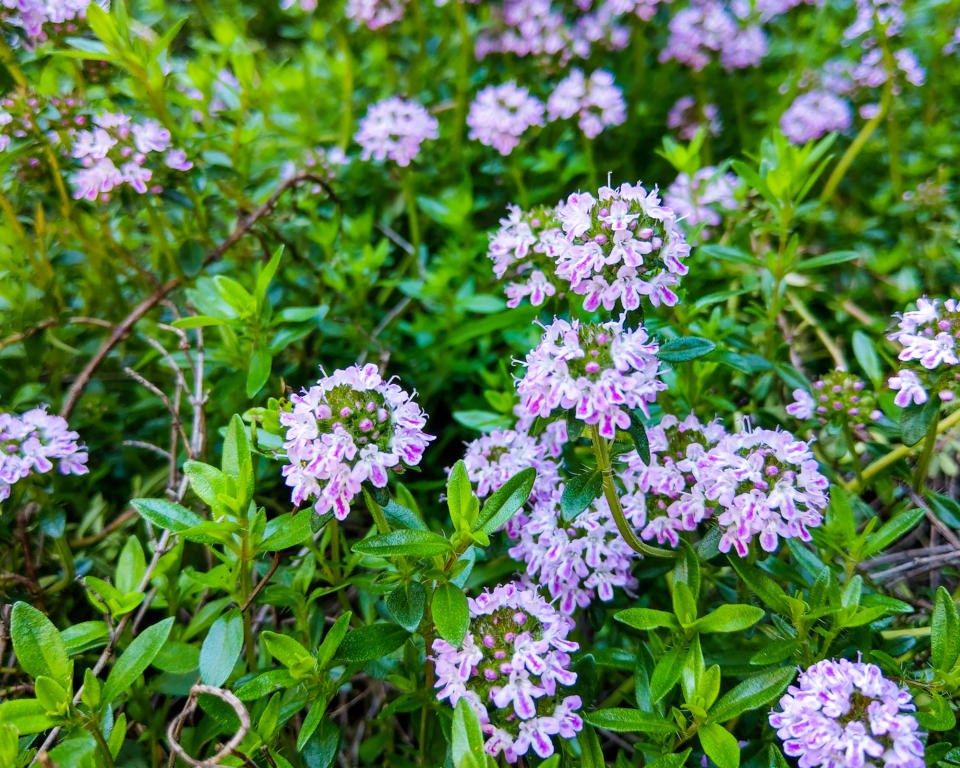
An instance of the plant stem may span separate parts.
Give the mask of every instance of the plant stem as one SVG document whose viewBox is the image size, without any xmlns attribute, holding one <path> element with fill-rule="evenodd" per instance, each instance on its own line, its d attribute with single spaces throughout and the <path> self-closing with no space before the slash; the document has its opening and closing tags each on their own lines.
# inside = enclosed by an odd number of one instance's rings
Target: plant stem
<svg viewBox="0 0 960 768">
<path fill-rule="evenodd" d="M 862 485 L 862 470 L 859 457 L 855 449 L 856 441 L 852 430 L 849 424 L 845 420 L 843 429 L 847 444 L 850 453 L 855 475 L 858 485 Z"/>
<path fill-rule="evenodd" d="M 389 533 L 391 529 L 379 504 L 374 502 L 370 507 L 379 533 L 384 534 Z"/>
<path fill-rule="evenodd" d="M 523 180 L 523 174 L 515 153 L 508 164 L 511 175 L 515 183 L 517 192 L 519 206 L 523 209 L 528 208 L 528 195 L 526 187 Z"/>
<path fill-rule="evenodd" d="M 626 518 L 614 482 L 612 468 L 607 440 L 599 435 L 599 431 L 597 425 L 592 425 L 590 429 L 591 439 L 598 468 L 601 473 L 603 491 L 617 527 L 623 539 L 633 550 L 642 555 L 671 559 L 676 557 L 676 552 L 650 546 L 638 539 Z"/>
<path fill-rule="evenodd" d="M 115 768 L 115 763 L 107 743 L 96 722 L 91 719 L 86 723 L 86 728 L 93 736 L 102 755 L 106 768 Z"/>
<path fill-rule="evenodd" d="M 243 521 L 244 528 L 241 543 L 239 585 L 241 595 L 240 606 L 246 605 L 252 590 L 252 559 L 250 551 L 249 534 L 246 520 Z M 243 631 L 245 658 L 249 672 L 255 669 L 256 661 L 252 628 L 252 617 L 253 611 L 248 610 L 241 613 Z"/>
<path fill-rule="evenodd" d="M 454 125 L 453 144 L 454 154 L 458 156 L 462 145 L 463 133 L 463 126 L 465 122 L 467 100 L 469 93 L 469 80 L 473 47 L 465 8 L 463 3 L 458 1 L 452 2 L 460 39 L 460 47 L 457 74 L 457 95 Z"/>
<path fill-rule="evenodd" d="M 924 487 L 929 466 L 935 446 L 938 430 L 938 423 L 934 420 L 929 427 L 924 440 L 922 452 L 914 473 L 913 480 L 913 487 L 915 492 L 921 496 Z"/>
<path fill-rule="evenodd" d="M 423 635 L 425 646 L 425 660 L 424 664 L 425 676 L 425 690 L 432 691 L 434 686 L 434 668 L 429 657 L 433 631 L 433 621 L 428 607 Z M 421 717 L 419 736 L 419 764 L 423 767 L 427 766 L 428 709 L 424 706 Z"/>
<path fill-rule="evenodd" d="M 416 194 L 414 184 L 413 174 L 409 167 L 401 170 L 402 188 L 406 206 L 411 244 L 413 249 L 412 260 L 419 259 L 421 239 L 421 233 L 417 209 Z"/>
</svg>

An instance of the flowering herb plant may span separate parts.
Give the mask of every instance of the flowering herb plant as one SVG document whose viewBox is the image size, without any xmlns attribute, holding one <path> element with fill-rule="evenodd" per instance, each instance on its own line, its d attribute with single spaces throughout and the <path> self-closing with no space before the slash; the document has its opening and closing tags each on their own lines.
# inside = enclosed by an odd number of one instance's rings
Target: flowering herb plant
<svg viewBox="0 0 960 768">
<path fill-rule="evenodd" d="M 953 170 L 958 134 L 960 11 L 957 2 L 799 0 L 282 0 L 278 3 L 130 0 L 0 0 L 0 499 L 0 768 L 204 767 L 577 768 L 954 768 L 960 765 L 960 405 L 959 215 Z"/>
</svg>

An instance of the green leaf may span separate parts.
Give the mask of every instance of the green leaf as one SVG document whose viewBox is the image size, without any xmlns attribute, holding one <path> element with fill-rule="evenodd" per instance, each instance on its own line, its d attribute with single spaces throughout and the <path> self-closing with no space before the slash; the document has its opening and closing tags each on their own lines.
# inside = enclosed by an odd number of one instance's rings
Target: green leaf
<svg viewBox="0 0 960 768">
<path fill-rule="evenodd" d="M 270 376 L 272 365 L 272 358 L 269 348 L 262 346 L 255 346 L 251 355 L 246 378 L 246 396 L 251 399 L 263 388 Z"/>
<path fill-rule="evenodd" d="M 706 755 L 720 768 L 738 768 L 740 763 L 740 749 L 736 738 L 719 724 L 709 723 L 701 726 L 698 730 L 700 741 Z"/>
<path fill-rule="evenodd" d="M 934 668 L 946 674 L 951 672 L 960 655 L 960 619 L 957 608 L 951 595 L 945 587 L 939 586 L 936 593 L 931 621 L 931 662 Z"/>
<path fill-rule="evenodd" d="M 960 529 L 960 504 L 957 500 L 945 495 L 931 491 L 927 491 L 926 495 L 931 504 L 934 512 L 939 519 L 948 526 L 955 529 Z"/>
<path fill-rule="evenodd" d="M 243 646 L 243 635 L 242 620 L 239 612 L 235 611 L 217 619 L 210 628 L 200 650 L 199 661 L 199 671 L 203 683 L 210 686 L 219 687 L 228 679 L 238 659 Z"/>
<path fill-rule="evenodd" d="M 462 590 L 452 583 L 448 582 L 439 585 L 434 594 L 432 604 L 432 615 L 438 632 L 443 639 L 457 647 L 461 644 L 469 626 L 469 613 L 467 599 Z"/>
<path fill-rule="evenodd" d="M 114 579 L 117 590 L 123 594 L 134 592 L 137 588 L 146 571 L 145 555 L 139 541 L 136 537 L 131 536 L 126 542 L 120 553 L 115 571 Z"/>
<path fill-rule="evenodd" d="M 429 557 L 446 554 L 452 551 L 452 545 L 444 536 L 428 531 L 404 529 L 370 537 L 354 544 L 352 550 L 356 553 L 379 557 L 402 556 Z"/>
<path fill-rule="evenodd" d="M 630 419 L 630 424 L 628 431 L 634 441 L 637 453 L 642 462 L 646 464 L 650 464 L 650 449 L 645 427 L 640 410 L 635 409 L 628 412 Z"/>
<path fill-rule="evenodd" d="M 862 330 L 856 330 L 852 336 L 852 344 L 855 357 L 863 370 L 875 387 L 879 387 L 882 381 L 883 373 L 879 357 L 877 353 L 874 340 Z"/>
<path fill-rule="evenodd" d="M 676 631 L 680 631 L 680 625 L 673 613 L 659 610 L 643 608 L 629 608 L 617 612 L 613 617 L 618 621 L 639 630 L 649 630 L 664 627 Z"/>
<path fill-rule="evenodd" d="M 733 246 L 714 244 L 705 244 L 698 247 L 697 252 L 701 257 L 705 255 L 708 257 L 736 263 L 746 264 L 754 267 L 758 265 L 759 261 L 755 256 L 747 253 L 741 249 Z"/>
<path fill-rule="evenodd" d="M 246 507 L 254 492 L 254 475 L 247 428 L 239 414 L 234 414 L 230 420 L 223 446 L 222 465 L 223 472 L 234 478 L 238 482 L 242 495 L 240 500 L 242 507 Z"/>
<path fill-rule="evenodd" d="M 104 685 L 102 696 L 104 702 L 110 704 L 122 693 L 127 690 L 140 678 L 156 656 L 169 636 L 174 620 L 172 616 L 147 628 L 136 637 L 118 659 L 111 670 Z"/>
<path fill-rule="evenodd" d="M 487 756 L 483 750 L 484 738 L 479 721 L 476 714 L 465 698 L 461 698 L 455 707 L 451 729 L 451 754 L 455 768 L 484 768 L 487 764 Z"/>
<path fill-rule="evenodd" d="M 334 658 L 342 662 L 353 663 L 363 663 L 383 658 L 397 649 L 404 643 L 409 636 L 408 632 L 395 624 L 378 623 L 357 628 L 347 633 L 340 645 Z"/>
<path fill-rule="evenodd" d="M 671 340 L 661 345 L 657 357 L 663 361 L 672 363 L 688 361 L 704 356 L 716 349 L 716 344 L 708 339 L 692 336 L 688 336 Z"/>
<path fill-rule="evenodd" d="M 924 708 L 916 712 L 916 719 L 922 729 L 936 731 L 952 731 L 956 725 L 956 717 L 949 702 L 943 697 L 932 692 L 928 692 L 929 700 Z"/>
<path fill-rule="evenodd" d="M 746 679 L 722 696 L 709 711 L 709 722 L 721 722 L 729 720 L 747 711 L 759 709 L 766 706 L 780 695 L 792 681 L 797 673 L 793 666 L 772 669 Z"/>
<path fill-rule="evenodd" d="M 148 498 L 132 499 L 131 504 L 141 517 L 160 528 L 178 534 L 183 531 L 202 525 L 205 521 L 201 517 L 185 507 L 164 499 Z M 214 539 L 209 543 L 215 543 Z"/>
<path fill-rule="evenodd" d="M 188 329 L 213 326 L 218 325 L 226 325 L 226 320 L 208 315 L 195 315 L 175 320 L 170 324 L 174 327 L 184 329 Z"/>
<path fill-rule="evenodd" d="M 268 652 L 278 661 L 291 671 L 295 677 L 301 677 L 311 672 L 317 665 L 315 659 L 305 647 L 292 637 L 270 631 L 265 631 L 260 633 L 260 638 L 263 642 Z"/>
<path fill-rule="evenodd" d="M 529 497 L 537 476 L 536 470 L 531 466 L 510 477 L 503 485 L 488 498 L 480 512 L 478 520 L 474 530 L 478 530 L 489 535 L 500 529 L 523 505 Z"/>
<path fill-rule="evenodd" d="M 0 703 L 0 723 L 14 726 L 22 736 L 38 733 L 48 730 L 56 725 L 56 721 L 46 714 L 46 707 L 36 699 L 16 699 Z"/>
<path fill-rule="evenodd" d="M 10 623 L 10 632 L 13 648 L 21 667 L 33 678 L 44 676 L 60 681 L 67 681 L 71 674 L 72 666 L 68 658 L 66 647 L 60 633 L 49 619 L 39 610 L 23 602 L 16 602 L 12 609 Z"/>
<path fill-rule="evenodd" d="M 317 664 L 320 669 L 324 669 L 334 656 L 349 629 L 349 624 L 352 617 L 352 611 L 345 611 L 334 623 L 327 632 L 317 652 Z"/>
<path fill-rule="evenodd" d="M 277 271 L 284 249 L 284 245 L 280 245 L 274 252 L 271 258 L 258 274 L 256 280 L 255 293 L 259 302 L 262 304 L 266 297 L 267 290 Z"/>
<path fill-rule="evenodd" d="M 298 752 L 302 752 L 306 744 L 323 720 L 323 715 L 326 710 L 327 704 L 326 700 L 318 699 L 312 704 L 297 736 L 296 747 Z M 337 732 L 337 740 L 339 740 L 339 732 Z"/>
<path fill-rule="evenodd" d="M 314 510 L 309 507 L 289 515 L 284 514 L 267 522 L 264 528 L 263 539 L 256 548 L 258 552 L 282 550 L 305 543 L 313 534 L 311 526 Z"/>
<path fill-rule="evenodd" d="M 936 421 L 939 413 L 940 401 L 938 397 L 930 397 L 927 402 L 921 405 L 911 405 L 903 409 L 901 416 L 901 434 L 904 445 L 911 446 L 918 444 L 926 435 Z"/>
<path fill-rule="evenodd" d="M 740 631 L 752 626 L 758 622 L 764 615 L 764 610 L 756 606 L 731 604 L 725 604 L 720 606 L 715 610 L 695 621 L 690 628 L 703 633 L 726 633 Z"/>
<path fill-rule="evenodd" d="M 792 608 L 800 602 L 795 599 L 788 597 L 782 588 L 772 579 L 758 567 L 748 564 L 737 556 L 728 556 L 728 562 L 741 579 L 757 597 L 775 612 L 788 617 L 792 615 Z"/>
<path fill-rule="evenodd" d="M 685 660 L 680 648 L 673 648 L 662 655 L 658 661 L 650 678 L 650 696 L 652 704 L 657 704 L 672 690 L 679 680 Z"/>
<path fill-rule="evenodd" d="M 598 468 L 591 471 L 575 475 L 566 483 L 561 496 L 561 515 L 565 521 L 572 521 L 581 513 L 602 493 L 602 475 Z"/>
<path fill-rule="evenodd" d="M 417 628 L 423 616 L 426 606 L 426 590 L 420 582 L 410 581 L 401 584 L 388 595 L 385 602 L 387 609 L 391 616 L 399 625 L 412 632 Z"/>
<path fill-rule="evenodd" d="M 75 656 L 82 653 L 107 644 L 109 637 L 109 628 L 105 621 L 89 621 L 78 623 L 66 628 L 61 633 L 67 652 L 68 656 Z"/>
<path fill-rule="evenodd" d="M 577 741 L 580 747 L 581 753 L 581 757 L 579 768 L 607 768 L 607 763 L 603 754 L 599 738 L 595 730 L 586 724 L 581 731 L 577 734 Z"/>
<path fill-rule="evenodd" d="M 676 724 L 656 714 L 628 708 L 612 708 L 598 710 L 584 714 L 584 719 L 593 726 L 615 732 L 640 732 L 652 734 L 669 734 L 678 731 Z"/>
<path fill-rule="evenodd" d="M 795 265 L 794 269 L 800 271 L 811 270 L 846 262 L 859 258 L 860 254 L 856 251 L 846 250 L 832 252 L 804 260 Z"/>
<path fill-rule="evenodd" d="M 451 519 L 458 530 L 463 529 L 470 530 L 476 521 L 479 508 L 479 503 L 474 496 L 464 461 L 458 460 L 450 472 L 446 485 L 447 503 Z"/>
<path fill-rule="evenodd" d="M 863 554 L 864 559 L 883 550 L 913 529 L 925 516 L 925 511 L 919 508 L 904 511 L 888 521 L 878 530 L 868 536 Z"/>
<path fill-rule="evenodd" d="M 225 482 L 223 473 L 218 469 L 208 464 L 197 461 L 187 461 L 184 465 L 184 470 L 188 476 L 191 489 L 205 503 L 212 508 L 216 508 L 219 503 L 217 497 L 225 493 Z"/>
</svg>

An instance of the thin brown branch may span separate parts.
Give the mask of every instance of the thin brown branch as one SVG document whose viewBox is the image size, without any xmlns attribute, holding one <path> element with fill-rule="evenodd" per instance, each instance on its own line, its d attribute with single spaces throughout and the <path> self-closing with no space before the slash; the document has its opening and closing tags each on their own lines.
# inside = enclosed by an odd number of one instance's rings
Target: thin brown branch
<svg viewBox="0 0 960 768">
<path fill-rule="evenodd" d="M 178 716 L 170 722 L 167 731 L 167 739 L 172 752 L 194 768 L 214 768 L 220 765 L 222 760 L 232 755 L 249 731 L 251 724 L 249 715 L 243 703 L 230 691 L 202 684 L 195 684 L 191 689 L 187 704 Z M 202 760 L 193 759 L 179 744 L 178 737 L 184 721 L 197 708 L 197 698 L 199 694 L 211 695 L 226 703 L 233 708 L 240 722 L 240 727 L 227 743 L 221 747 L 213 757 Z"/>
<path fill-rule="evenodd" d="M 84 537 L 75 538 L 68 543 L 72 550 L 87 547 L 97 543 L 108 536 L 129 521 L 137 517 L 137 513 L 134 509 L 128 508 L 103 528 L 100 532 Z"/>
<path fill-rule="evenodd" d="M 261 580 L 257 584 L 241 608 L 241 613 L 245 612 L 253 602 L 256 597 L 276 571 L 278 567 L 280 559 L 280 551 L 275 552 L 272 564 L 269 570 Z"/>
</svg>

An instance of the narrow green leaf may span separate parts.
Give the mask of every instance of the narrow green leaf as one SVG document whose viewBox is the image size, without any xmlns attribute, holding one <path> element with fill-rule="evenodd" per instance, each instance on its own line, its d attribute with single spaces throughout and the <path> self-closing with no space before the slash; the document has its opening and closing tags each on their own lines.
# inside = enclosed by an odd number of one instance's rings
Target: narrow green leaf
<svg viewBox="0 0 960 768">
<path fill-rule="evenodd" d="M 463 640 L 469 625 L 469 611 L 466 597 L 460 588 L 449 582 L 438 585 L 434 594 L 432 604 L 432 615 L 438 632 L 442 638 L 451 644 L 458 647 Z"/>
<path fill-rule="evenodd" d="M 618 621 L 639 630 L 648 630 L 663 627 L 676 631 L 680 631 L 680 625 L 673 613 L 665 611 L 643 608 L 629 608 L 617 612 L 613 617 Z"/>
<path fill-rule="evenodd" d="M 465 698 L 461 698 L 455 707 L 451 731 L 451 754 L 455 768 L 484 768 L 487 764 L 487 756 L 483 750 L 484 738 L 479 721 L 474 711 Z"/>
<path fill-rule="evenodd" d="M 118 696 L 130 688 L 143 674 L 167 640 L 175 618 L 170 617 L 147 628 L 135 638 L 117 660 L 109 674 L 103 688 L 102 698 L 105 703 L 113 703 Z"/>
<path fill-rule="evenodd" d="M 352 548 L 355 553 L 380 557 L 403 556 L 428 557 L 446 554 L 452 551 L 452 545 L 444 536 L 428 531 L 404 529 L 370 537 L 354 544 Z"/>
<path fill-rule="evenodd" d="M 904 511 L 888 521 L 878 530 L 868 536 L 863 554 L 865 558 L 881 552 L 894 542 L 908 533 L 925 517 L 924 509 L 917 508 Z"/>
<path fill-rule="evenodd" d="M 255 346 L 250 357 L 246 380 L 246 394 L 248 398 L 252 398 L 259 393 L 268 380 L 271 372 L 272 364 L 272 357 L 269 349 L 264 346 Z"/>
<path fill-rule="evenodd" d="M 756 624 L 764 615 L 764 610 L 758 606 L 725 604 L 695 621 L 690 629 L 704 633 L 726 633 L 744 630 Z"/>
<path fill-rule="evenodd" d="M 324 669 L 334 656 L 342 641 L 349 629 L 349 626 L 352 615 L 352 611 L 345 611 L 334 623 L 327 632 L 319 647 L 317 654 L 317 664 L 320 669 Z"/>
<path fill-rule="evenodd" d="M 657 357 L 663 361 L 672 363 L 689 361 L 706 355 L 716 349 L 716 344 L 708 339 L 693 336 L 689 336 L 671 340 L 661 345 Z"/>
<path fill-rule="evenodd" d="M 960 619 L 956 605 L 951 595 L 945 587 L 941 586 L 937 588 L 931 622 L 931 662 L 934 668 L 946 674 L 950 673 L 960 656 Z"/>
<path fill-rule="evenodd" d="M 39 610 L 23 602 L 16 602 L 12 609 L 10 623 L 10 632 L 13 648 L 21 667 L 33 678 L 44 676 L 60 681 L 66 681 L 71 675 L 71 666 L 63 639 L 53 623 Z"/>
<path fill-rule="evenodd" d="M 528 467 L 511 477 L 496 491 L 487 500 L 482 507 L 474 531 L 479 530 L 489 535 L 500 529 L 523 505 L 529 497 L 537 476 L 536 470 L 532 467 Z"/>
<path fill-rule="evenodd" d="M 861 330 L 856 330 L 852 336 L 852 343 L 854 354 L 861 368 L 875 387 L 879 387 L 882 382 L 883 374 L 880 359 L 877 353 L 874 339 Z"/>
<path fill-rule="evenodd" d="M 334 658 L 342 662 L 353 663 L 363 663 L 383 658 L 397 649 L 404 643 L 409 636 L 408 632 L 395 624 L 378 623 L 357 628 L 347 633 L 340 645 Z"/>
<path fill-rule="evenodd" d="M 426 590 L 420 582 L 410 581 L 398 585 L 387 597 L 385 602 L 388 611 L 393 619 L 401 626 L 411 632 L 415 631 L 423 616 L 426 606 Z"/>
<path fill-rule="evenodd" d="M 219 687 L 228 679 L 238 659 L 243 646 L 243 636 L 242 621 L 239 612 L 235 611 L 217 619 L 211 627 L 201 647 L 199 658 L 199 670 L 203 684 Z"/>
<path fill-rule="evenodd" d="M 725 722 L 747 711 L 756 710 L 766 706 L 780 695 L 792 681 L 796 674 L 796 668 L 789 666 L 766 671 L 746 679 L 722 696 L 709 711 L 709 722 Z"/>
<path fill-rule="evenodd" d="M 598 468 L 591 471 L 575 475 L 566 483 L 561 496 L 561 515 L 565 521 L 572 521 L 581 513 L 602 493 L 602 476 Z"/>
<path fill-rule="evenodd" d="M 676 724 L 656 714 L 628 708 L 612 708 L 598 710 L 584 714 L 584 719 L 593 726 L 615 732 L 640 732 L 652 734 L 669 734 L 678 731 Z"/>
<path fill-rule="evenodd" d="M 938 397 L 930 397 L 927 402 L 921 405 L 911 405 L 903 409 L 901 416 L 901 434 L 904 445 L 911 446 L 918 444 L 927 434 L 937 420 L 940 406 L 940 401 Z"/>
</svg>

